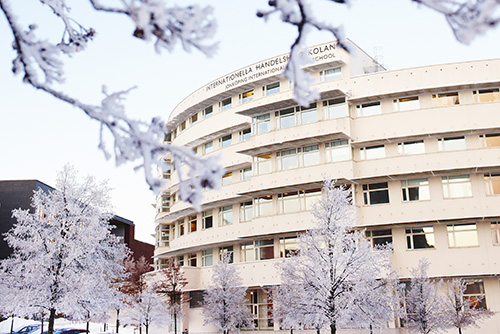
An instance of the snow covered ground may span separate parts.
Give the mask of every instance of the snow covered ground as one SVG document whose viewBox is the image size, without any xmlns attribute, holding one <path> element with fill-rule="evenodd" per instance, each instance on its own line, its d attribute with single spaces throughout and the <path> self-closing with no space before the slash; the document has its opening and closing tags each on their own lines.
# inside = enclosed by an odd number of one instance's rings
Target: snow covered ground
<svg viewBox="0 0 500 334">
<path fill-rule="evenodd" d="M 86 322 L 74 322 L 64 319 L 55 319 L 55 328 L 67 328 L 86 329 Z M 115 327 L 108 324 L 106 331 L 103 323 L 90 323 L 89 329 L 91 334 L 100 333 L 115 333 Z M 40 322 L 31 320 L 27 320 L 22 318 L 14 318 L 14 331 L 16 331 L 27 325 L 32 324 L 40 324 Z M 0 334 L 10 333 L 12 318 L 10 318 L 0 323 Z M 139 332 L 132 327 L 129 326 L 125 327 L 120 327 L 120 334 L 135 334 Z M 44 320 L 44 331 L 47 330 L 48 322 Z"/>
</svg>

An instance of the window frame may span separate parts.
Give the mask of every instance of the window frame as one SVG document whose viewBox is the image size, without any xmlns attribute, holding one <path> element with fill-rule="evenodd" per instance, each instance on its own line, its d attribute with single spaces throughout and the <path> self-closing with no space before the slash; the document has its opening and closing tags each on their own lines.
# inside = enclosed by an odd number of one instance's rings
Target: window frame
<svg viewBox="0 0 500 334">
<path fill-rule="evenodd" d="M 221 112 L 229 109 L 232 108 L 232 97 L 229 97 L 224 99 L 219 102 L 219 111 Z"/>
<path fill-rule="evenodd" d="M 397 112 L 405 111 L 416 110 L 420 109 L 420 103 L 419 96 L 411 96 L 409 97 L 393 99 L 393 110 Z"/>
<path fill-rule="evenodd" d="M 219 226 L 226 226 L 234 224 L 233 207 L 232 205 L 226 205 L 228 206 L 223 206 L 219 208 L 218 217 L 219 215 Z"/>
<path fill-rule="evenodd" d="M 450 248 L 460 248 L 479 247 L 478 230 L 476 223 L 461 223 L 459 224 L 447 224 L 447 228 L 448 246 Z M 471 234 L 468 232 L 475 232 L 473 237 L 475 242 L 472 244 L 466 245 L 460 244 L 460 239 L 464 238 L 464 234 Z M 472 226 L 474 227 L 467 228 L 467 226 Z"/>
<path fill-rule="evenodd" d="M 201 266 L 204 267 L 213 266 L 214 264 L 214 254 L 213 249 L 205 249 L 207 250 L 202 250 L 201 255 Z"/>
<path fill-rule="evenodd" d="M 335 119 L 347 117 L 349 116 L 349 106 L 347 102 L 345 97 L 340 98 L 332 99 L 323 101 L 323 117 L 325 120 L 330 119 Z"/>
<path fill-rule="evenodd" d="M 419 250 L 423 249 L 425 250 L 432 249 L 436 248 L 435 242 L 434 227 L 433 225 L 422 225 L 420 226 L 411 226 L 405 228 L 406 246 L 406 250 Z M 416 239 L 423 236 L 425 238 L 425 242 L 431 247 L 416 247 Z M 429 245 L 429 241 L 433 243 Z M 421 228 L 421 231 L 416 230 Z M 428 229 L 427 231 L 424 229 Z"/>
<path fill-rule="evenodd" d="M 380 182 L 376 183 L 362 184 L 363 202 L 365 206 L 366 206 L 386 204 L 390 204 L 390 198 L 389 187 L 388 182 Z M 373 203 L 373 198 L 372 194 L 379 193 L 383 192 L 387 195 L 383 197 L 388 199 L 386 200 L 388 201 Z"/>
<path fill-rule="evenodd" d="M 462 175 L 456 175 L 444 176 L 441 178 L 442 184 L 443 194 L 443 198 L 445 199 L 468 198 L 473 196 L 471 179 L 469 174 Z M 455 192 L 459 190 L 467 194 L 464 195 L 456 194 L 452 194 L 454 188 Z M 463 187 L 468 184 L 468 188 L 463 188 L 461 189 L 456 186 L 458 185 L 463 185 L 460 187 Z M 460 181 L 460 179 L 464 179 L 466 181 Z"/>
<path fill-rule="evenodd" d="M 382 114 L 382 110 L 380 101 L 375 101 L 377 102 L 369 102 L 357 105 L 356 106 L 356 113 L 357 117 L 363 117 L 380 115 Z"/>
<path fill-rule="evenodd" d="M 213 209 L 211 209 L 202 212 L 202 230 L 204 230 L 209 229 L 214 227 L 214 216 Z M 210 225 L 208 228 L 207 225 L 207 221 L 210 221 Z"/>
<path fill-rule="evenodd" d="M 398 154 L 401 155 L 409 155 L 424 154 L 425 152 L 425 144 L 424 140 L 421 140 L 417 141 L 411 141 L 398 143 Z"/>
<path fill-rule="evenodd" d="M 262 89 L 263 96 L 268 96 L 280 93 L 281 89 L 281 85 L 279 81 L 277 82 L 270 83 L 268 84 L 263 86 Z"/>
<path fill-rule="evenodd" d="M 442 107 L 459 105 L 460 104 L 460 100 L 458 91 L 454 92 L 452 92 L 442 93 L 432 94 L 431 98 L 433 107 Z"/>
<path fill-rule="evenodd" d="M 319 72 L 320 80 L 320 82 L 325 82 L 338 80 L 342 79 L 342 70 L 341 65 L 337 67 L 330 68 Z"/>
<path fill-rule="evenodd" d="M 457 151 L 466 150 L 467 148 L 465 136 L 460 136 L 456 137 L 438 138 L 438 151 L 443 152 Z"/>
<path fill-rule="evenodd" d="M 430 184 L 428 178 L 421 178 L 417 179 L 413 179 L 401 180 L 402 198 L 402 202 L 411 202 L 426 201 L 430 200 Z M 419 197 L 415 199 L 411 199 L 415 194 L 412 194 L 412 189 L 417 189 L 417 197 Z M 420 182 L 418 181 L 423 181 L 424 183 L 415 184 L 415 182 Z"/>
<path fill-rule="evenodd" d="M 386 152 L 385 145 L 381 144 L 383 145 L 377 145 L 373 146 L 363 147 L 359 149 L 360 155 L 360 160 L 368 160 L 381 159 L 386 158 Z"/>
</svg>

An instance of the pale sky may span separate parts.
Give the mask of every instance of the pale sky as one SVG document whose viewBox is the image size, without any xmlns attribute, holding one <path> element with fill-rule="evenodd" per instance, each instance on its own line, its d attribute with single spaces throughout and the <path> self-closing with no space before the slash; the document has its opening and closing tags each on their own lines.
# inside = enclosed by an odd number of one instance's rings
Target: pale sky
<svg viewBox="0 0 500 334">
<path fill-rule="evenodd" d="M 186 53 L 178 46 L 173 53 L 156 54 L 152 46 L 132 37 L 133 27 L 127 19 L 108 14 L 95 14 L 81 3 L 68 2 L 73 8 L 74 16 L 84 25 L 93 27 L 98 34 L 86 51 L 66 61 L 66 83 L 63 89 L 84 101 L 96 103 L 102 98 L 101 87 L 104 83 L 111 91 L 138 87 L 129 94 L 126 104 L 128 116 L 148 121 L 155 115 L 167 120 L 170 112 L 184 97 L 214 79 L 251 63 L 286 52 L 296 36 L 294 28 L 280 23 L 276 17 L 266 23 L 255 15 L 256 9 L 267 9 L 267 0 L 209 0 L 199 2 L 213 5 L 219 26 L 214 42 L 219 41 L 219 49 L 214 57 L 208 58 L 197 51 Z M 0 152 L 1 156 L 0 179 L 36 179 L 54 186 L 56 174 L 67 163 L 73 164 L 81 175 L 93 174 L 100 180 L 107 179 L 114 189 L 111 195 L 116 214 L 136 223 L 136 238 L 153 244 L 154 222 L 154 197 L 144 181 L 142 171 L 134 172 L 132 164 L 116 167 L 113 161 L 107 161 L 98 149 L 98 124 L 86 117 L 82 112 L 22 83 L 22 78 L 11 73 L 11 61 L 15 54 L 11 50 L 12 37 L 7 28 L 4 17 L 0 16 L 0 101 Z M 343 25 L 347 36 L 370 55 L 374 55 L 374 48 L 378 47 L 383 57 L 382 62 L 389 69 L 396 69 L 459 61 L 496 58 L 500 57 L 500 29 L 491 31 L 475 40 L 469 47 L 456 42 L 444 18 L 426 8 L 420 7 L 408 0 L 354 0 L 350 9 L 327 0 L 311 0 L 312 5 L 324 20 Z M 51 18 L 50 12 L 39 5 L 26 9 L 26 2 L 9 1 L 25 7 L 17 14 L 25 25 L 37 21 L 41 30 L 48 38 L 56 39 L 62 34 L 58 24 L 46 25 L 43 17 Z M 313 45 L 329 41 L 333 38 L 325 33 L 312 33 L 308 44 Z"/>
</svg>

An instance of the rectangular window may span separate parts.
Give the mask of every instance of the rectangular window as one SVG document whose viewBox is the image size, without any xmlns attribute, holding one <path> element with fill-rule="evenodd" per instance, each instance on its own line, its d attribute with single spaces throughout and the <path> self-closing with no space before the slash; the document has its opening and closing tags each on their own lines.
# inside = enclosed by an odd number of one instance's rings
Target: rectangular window
<svg viewBox="0 0 500 334">
<path fill-rule="evenodd" d="M 270 114 L 265 114 L 263 115 L 257 116 L 252 118 L 252 132 L 257 135 L 260 134 L 266 133 L 270 131 Z"/>
<path fill-rule="evenodd" d="M 292 127 L 296 125 L 297 123 L 295 112 L 295 107 L 293 107 L 275 112 L 276 128 L 279 129 L 283 129 Z"/>
<path fill-rule="evenodd" d="M 324 71 L 320 71 L 320 81 L 323 82 L 328 81 L 337 80 L 342 78 L 341 69 L 341 67 L 336 67 L 334 68 L 328 69 Z"/>
<path fill-rule="evenodd" d="M 179 133 L 183 132 L 186 128 L 186 121 L 182 121 L 184 122 L 180 123 L 179 127 L 178 130 L 179 128 Z"/>
<path fill-rule="evenodd" d="M 213 210 L 208 210 L 202 213 L 202 229 L 208 229 L 213 227 Z"/>
<path fill-rule="evenodd" d="M 356 106 L 357 114 L 358 117 L 364 116 L 368 116 L 377 115 L 381 114 L 381 107 L 380 102 L 374 102 L 370 103 L 367 103 L 359 105 Z"/>
<path fill-rule="evenodd" d="M 463 137 L 443 138 L 438 139 L 438 150 L 441 151 L 448 151 L 465 150 L 466 146 L 465 137 L 461 136 Z"/>
<path fill-rule="evenodd" d="M 213 142 L 211 141 L 206 143 L 205 143 L 203 147 L 203 152 L 204 154 L 208 154 L 212 152 L 213 152 Z"/>
<path fill-rule="evenodd" d="M 401 155 L 407 155 L 420 154 L 425 153 L 425 148 L 424 141 L 422 140 L 421 141 L 405 142 L 399 143 L 398 146 L 398 153 Z"/>
<path fill-rule="evenodd" d="M 384 246 L 388 244 L 392 244 L 393 241 L 392 236 L 392 230 L 390 229 L 386 229 L 382 230 L 368 230 L 366 231 L 366 235 L 367 239 L 371 242 L 372 247 L 377 247 Z"/>
<path fill-rule="evenodd" d="M 276 83 L 272 83 L 265 86 L 263 86 L 263 96 L 267 96 L 281 92 L 280 91 L 280 82 L 274 82 Z"/>
<path fill-rule="evenodd" d="M 219 147 L 222 148 L 230 146 L 232 142 L 232 135 L 231 134 L 224 136 L 220 138 L 219 139 Z"/>
<path fill-rule="evenodd" d="M 190 232 L 196 232 L 197 230 L 197 216 L 195 215 L 193 215 L 188 217 L 189 231 Z"/>
<path fill-rule="evenodd" d="M 298 107 L 298 112 L 299 110 L 298 117 L 298 122 L 303 125 L 306 124 L 317 122 L 318 118 L 317 113 L 317 105 L 318 104 L 314 103 L 307 107 L 308 108 L 302 107 Z"/>
<path fill-rule="evenodd" d="M 274 325 L 273 316 L 273 310 L 272 297 L 269 291 L 265 291 L 262 289 L 248 289 L 247 292 L 246 299 L 247 303 L 246 304 L 248 308 L 253 320 L 254 329 L 259 330 L 266 330 L 273 329 Z"/>
<path fill-rule="evenodd" d="M 220 111 L 224 111 L 230 109 L 232 106 L 232 98 L 230 97 L 219 102 L 219 109 Z"/>
<path fill-rule="evenodd" d="M 489 174 L 484 174 L 484 179 L 486 186 L 486 194 L 489 195 L 499 195 L 500 193 L 500 173 L 487 173 Z"/>
<path fill-rule="evenodd" d="M 492 241 L 494 245 L 500 245 L 500 222 L 496 221 L 498 222 L 491 222 L 491 231 Z"/>
<path fill-rule="evenodd" d="M 377 159 L 381 158 L 385 158 L 385 146 L 383 145 L 380 145 L 376 146 L 360 148 L 360 159 L 363 160 Z"/>
<path fill-rule="evenodd" d="M 230 206 L 226 206 L 219 208 L 219 226 L 231 225 L 233 222 L 233 218 L 232 205 L 228 205 Z"/>
<path fill-rule="evenodd" d="M 424 226 L 420 227 L 414 227 L 406 228 L 407 249 L 416 249 L 435 248 L 435 241 L 434 237 L 433 226 Z"/>
<path fill-rule="evenodd" d="M 394 99 L 393 102 L 394 111 L 405 111 L 419 109 L 420 107 L 419 100 L 418 96 L 414 96 L 412 97 Z"/>
<path fill-rule="evenodd" d="M 249 202 L 244 202 L 240 204 L 240 222 L 247 222 L 253 219 L 253 202 L 251 201 L 247 201 Z"/>
<path fill-rule="evenodd" d="M 346 102 L 346 100 L 343 96 L 343 98 L 331 99 L 332 100 L 323 101 L 323 105 L 324 119 L 334 119 L 338 118 L 347 117 L 349 114 L 348 110 L 348 106 Z"/>
<path fill-rule="evenodd" d="M 256 198 L 254 199 L 255 215 L 258 216 L 268 216 L 273 214 L 273 202 L 272 195 L 268 195 L 262 197 Z"/>
<path fill-rule="evenodd" d="M 317 202 L 318 200 L 322 198 L 322 194 L 321 189 L 310 189 L 312 190 L 307 190 L 303 192 L 305 199 L 305 210 L 309 211 L 313 210 L 314 206 Z"/>
<path fill-rule="evenodd" d="M 475 102 L 493 102 L 500 101 L 500 92 L 498 88 L 494 89 L 477 90 L 473 91 L 474 101 Z"/>
<path fill-rule="evenodd" d="M 247 91 L 240 94 L 239 97 L 239 103 L 242 104 L 249 102 L 251 102 L 254 98 L 254 89 Z"/>
<path fill-rule="evenodd" d="M 190 121 L 191 125 L 193 125 L 198 122 L 198 114 L 195 114 L 190 117 Z"/>
<path fill-rule="evenodd" d="M 265 239 L 263 240 L 259 240 L 255 242 L 257 260 L 263 260 L 274 259 L 274 240 L 272 239 Z"/>
<path fill-rule="evenodd" d="M 179 266 L 184 266 L 184 255 L 179 255 L 181 256 L 177 256 L 177 259 Z"/>
<path fill-rule="evenodd" d="M 500 134 L 486 134 L 480 136 L 481 142 L 483 147 L 500 147 Z"/>
<path fill-rule="evenodd" d="M 242 181 L 246 181 L 251 179 L 252 175 L 252 168 L 250 167 L 251 168 L 247 168 L 240 170 L 240 180 Z"/>
<path fill-rule="evenodd" d="M 294 149 L 290 149 L 277 152 L 277 169 L 280 170 L 285 170 L 297 168 L 299 164 L 298 165 L 297 149 L 293 148 Z"/>
<path fill-rule="evenodd" d="M 221 181 L 221 185 L 223 186 L 227 185 L 232 184 L 232 172 L 231 172 L 223 175 Z"/>
<path fill-rule="evenodd" d="M 336 140 L 338 141 L 330 142 L 325 144 L 326 154 L 326 162 L 334 162 L 350 160 L 351 158 L 351 149 L 348 140 Z"/>
<path fill-rule="evenodd" d="M 189 291 L 189 307 L 192 308 L 200 308 L 204 306 L 204 295 L 206 293 L 202 290 L 197 290 L 195 291 Z"/>
<path fill-rule="evenodd" d="M 181 221 L 180 221 L 178 225 L 179 227 L 179 236 L 183 236 L 186 233 L 185 224 L 183 220 Z"/>
<path fill-rule="evenodd" d="M 272 168 L 272 156 L 269 152 L 269 154 L 265 154 L 254 157 L 254 164 L 257 176 L 258 175 L 260 175 L 270 173 Z"/>
<path fill-rule="evenodd" d="M 277 152 L 277 170 L 286 170 L 295 168 L 299 167 L 303 167 L 320 164 L 319 145 L 313 145 L 295 149 L 290 149 Z"/>
<path fill-rule="evenodd" d="M 211 249 L 207 250 L 203 250 L 202 253 L 202 266 L 204 267 L 213 265 L 213 250 Z"/>
<path fill-rule="evenodd" d="M 389 203 L 389 191 L 387 182 L 381 182 L 383 183 L 366 184 L 362 186 L 363 190 L 364 204 L 367 205 L 373 205 L 380 204 Z"/>
<path fill-rule="evenodd" d="M 240 260 L 242 262 L 256 261 L 255 254 L 255 246 L 253 241 L 251 241 L 241 245 Z"/>
<path fill-rule="evenodd" d="M 279 241 L 280 257 L 283 258 L 293 256 L 298 254 L 299 248 L 297 241 L 297 237 L 287 237 L 283 238 L 280 238 Z"/>
<path fill-rule="evenodd" d="M 227 247 L 223 247 L 219 248 L 219 260 L 222 261 L 224 253 L 229 255 L 229 263 L 233 263 L 234 259 L 234 255 L 233 246 L 225 246 Z"/>
<path fill-rule="evenodd" d="M 203 118 L 205 119 L 211 117 L 213 114 L 213 106 L 210 106 L 206 108 L 203 111 Z"/>
<path fill-rule="evenodd" d="M 483 279 L 476 279 L 472 278 L 470 279 L 463 279 L 466 283 L 466 289 L 464 293 L 464 298 L 470 302 L 470 307 L 477 309 L 485 309 L 487 308 L 484 289 L 483 283 Z"/>
<path fill-rule="evenodd" d="M 429 200 L 430 198 L 429 183 L 427 178 L 422 178 L 424 179 L 404 180 L 401 181 L 402 193 L 402 197 L 404 202 L 412 201 L 416 201 Z"/>
<path fill-rule="evenodd" d="M 450 92 L 452 93 L 436 94 L 432 95 L 432 102 L 434 107 L 450 106 L 457 105 L 461 102 L 459 102 L 459 97 L 458 92 Z"/>
<path fill-rule="evenodd" d="M 278 198 L 279 208 L 279 213 L 292 213 L 297 212 L 301 210 L 301 205 L 298 192 L 289 192 L 291 193 L 287 193 L 279 194 Z"/>
<path fill-rule="evenodd" d="M 188 262 L 187 262 L 189 267 L 196 267 L 197 265 L 197 253 L 195 252 L 193 253 L 189 253 L 188 256 Z"/>
<path fill-rule="evenodd" d="M 453 198 L 472 197 L 472 190 L 470 176 L 468 175 L 458 175 L 456 176 L 448 176 L 442 177 L 443 194 L 444 198 Z"/>
<path fill-rule="evenodd" d="M 247 141 L 250 139 L 251 135 L 251 128 L 247 128 L 239 132 L 239 140 L 240 142 Z"/>
<path fill-rule="evenodd" d="M 314 165 L 318 165 L 320 162 L 320 158 L 319 145 L 313 145 L 311 146 L 307 146 L 302 148 L 300 158 L 301 165 L 305 167 Z"/>
<path fill-rule="evenodd" d="M 477 228 L 475 222 L 470 224 L 451 224 L 447 225 L 448 241 L 449 248 L 468 247 L 479 246 L 477 232 Z"/>
</svg>

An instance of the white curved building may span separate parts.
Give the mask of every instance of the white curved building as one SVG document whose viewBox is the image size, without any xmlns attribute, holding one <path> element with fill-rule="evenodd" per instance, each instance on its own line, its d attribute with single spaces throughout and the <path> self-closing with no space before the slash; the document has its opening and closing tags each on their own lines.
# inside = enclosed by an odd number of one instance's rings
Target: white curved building
<svg viewBox="0 0 500 334">
<path fill-rule="evenodd" d="M 291 83 L 280 76 L 289 56 L 281 55 L 247 66 L 208 83 L 184 99 L 172 112 L 168 124 L 173 144 L 190 146 L 200 155 L 219 154 L 227 173 L 221 181 L 221 191 L 206 191 L 202 212 L 197 212 L 176 197 L 177 181 L 175 173 L 166 172 L 165 177 L 170 179 L 169 189 L 158 200 L 155 260 L 156 269 L 160 269 L 167 258 L 173 257 L 184 265 L 191 301 L 182 326 L 192 333 L 216 331 L 204 325 L 199 300 L 200 292 L 211 284 L 211 266 L 218 261 L 220 252 L 231 252 L 245 285 L 250 288 L 248 302 L 259 331 L 280 330 L 271 317 L 272 304 L 263 288 L 280 283 L 275 264 L 295 247 L 296 234 L 311 226 L 310 206 L 321 193 L 320 188 L 324 175 L 353 186 L 355 203 L 358 209 L 359 226 L 367 229 L 367 235 L 374 244 L 392 242 L 394 267 L 402 278 L 409 278 L 409 271 L 423 256 L 431 259 L 430 277 L 459 277 L 468 279 L 470 297 L 485 297 L 481 303 L 494 311 L 500 312 L 500 59 L 465 62 L 386 71 L 353 43 L 350 55 L 331 42 L 309 48 L 314 62 L 306 68 L 316 80 L 321 99 L 306 109 L 294 103 Z M 500 333 L 500 316 L 483 321 L 480 333 Z M 397 320 L 386 333 L 404 333 Z"/>
</svg>

